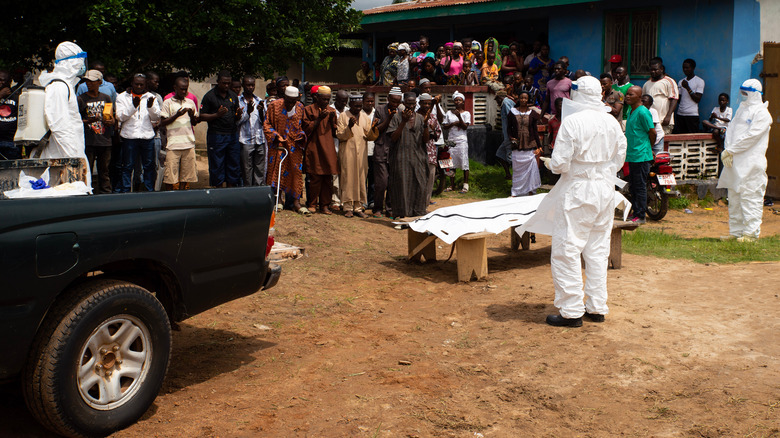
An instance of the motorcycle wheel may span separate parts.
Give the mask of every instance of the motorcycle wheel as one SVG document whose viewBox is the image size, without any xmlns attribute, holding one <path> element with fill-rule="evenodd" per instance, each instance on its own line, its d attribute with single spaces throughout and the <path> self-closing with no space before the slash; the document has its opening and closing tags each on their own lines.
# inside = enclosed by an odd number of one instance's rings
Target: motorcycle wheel
<svg viewBox="0 0 780 438">
<path fill-rule="evenodd" d="M 647 209 L 646 214 L 647 218 L 655 221 L 659 221 L 664 218 L 667 213 L 669 201 L 668 196 L 664 191 L 662 186 L 652 179 L 647 182 Z"/>
</svg>

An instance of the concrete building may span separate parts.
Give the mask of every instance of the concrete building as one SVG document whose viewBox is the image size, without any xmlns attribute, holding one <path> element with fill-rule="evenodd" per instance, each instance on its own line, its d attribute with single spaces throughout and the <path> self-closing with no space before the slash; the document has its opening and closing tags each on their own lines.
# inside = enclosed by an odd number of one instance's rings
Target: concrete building
<svg viewBox="0 0 780 438">
<path fill-rule="evenodd" d="M 372 61 L 384 57 L 384 48 L 392 41 L 417 40 L 422 33 L 428 36 L 432 46 L 470 36 L 481 42 L 494 36 L 503 44 L 512 40 L 523 41 L 529 44 L 538 39 L 550 42 L 552 59 L 565 55 L 570 58 L 571 69 L 583 69 L 595 75 L 607 70 L 609 57 L 614 54 L 622 55 L 633 84 L 642 85 L 649 77 L 649 58 L 662 56 L 668 74 L 676 79 L 682 78 L 682 60 L 693 57 L 697 63 L 696 74 L 704 79 L 707 88 L 699 108 L 706 113 L 717 104 L 717 95 L 724 91 L 735 97 L 743 80 L 758 76 L 762 40 L 780 32 L 760 11 L 765 5 L 774 17 L 780 14 L 780 2 L 747 0 L 656 0 L 637 2 L 618 0 L 591 1 L 585 0 L 419 0 L 365 10 L 362 25 L 364 43 L 364 59 Z"/>
</svg>

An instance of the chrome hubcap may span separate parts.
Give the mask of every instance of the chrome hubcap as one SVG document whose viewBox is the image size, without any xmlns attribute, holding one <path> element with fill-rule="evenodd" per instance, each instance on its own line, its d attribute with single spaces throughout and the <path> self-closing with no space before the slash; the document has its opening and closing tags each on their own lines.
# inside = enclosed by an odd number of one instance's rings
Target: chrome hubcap
<svg viewBox="0 0 780 438">
<path fill-rule="evenodd" d="M 103 410 L 115 409 L 130 400 L 140 388 L 147 374 L 151 358 L 152 348 L 148 328 L 137 318 L 130 315 L 119 315 L 106 320 L 95 329 L 87 340 L 81 351 L 78 375 L 78 387 L 83 400 L 94 409 Z"/>
</svg>

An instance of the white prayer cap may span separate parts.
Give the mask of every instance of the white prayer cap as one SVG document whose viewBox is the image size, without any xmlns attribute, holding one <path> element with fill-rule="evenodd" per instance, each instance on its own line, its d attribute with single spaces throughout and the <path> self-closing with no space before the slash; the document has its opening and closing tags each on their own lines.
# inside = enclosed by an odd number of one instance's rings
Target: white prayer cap
<svg viewBox="0 0 780 438">
<path fill-rule="evenodd" d="M 389 93 L 389 95 L 394 96 L 403 96 L 403 94 L 400 88 L 401 87 L 392 87 Z"/>
<path fill-rule="evenodd" d="M 459 97 L 465 101 L 465 97 L 464 94 L 460 93 L 459 91 L 455 91 L 452 96 L 453 101 L 457 98 Z"/>
<path fill-rule="evenodd" d="M 292 97 L 296 98 L 299 97 L 299 89 L 295 87 L 291 86 L 287 86 L 285 90 L 285 96 Z"/>
<path fill-rule="evenodd" d="M 362 100 L 362 98 L 363 98 L 361 94 L 353 93 L 349 95 L 349 100 Z"/>
<path fill-rule="evenodd" d="M 433 100 L 433 98 L 430 94 L 426 93 L 422 93 L 419 97 L 419 100 L 422 101 L 426 101 Z"/>
<path fill-rule="evenodd" d="M 426 78 L 423 78 L 420 80 L 418 85 L 420 86 L 426 83 L 429 83 L 430 81 L 430 80 Z"/>
</svg>

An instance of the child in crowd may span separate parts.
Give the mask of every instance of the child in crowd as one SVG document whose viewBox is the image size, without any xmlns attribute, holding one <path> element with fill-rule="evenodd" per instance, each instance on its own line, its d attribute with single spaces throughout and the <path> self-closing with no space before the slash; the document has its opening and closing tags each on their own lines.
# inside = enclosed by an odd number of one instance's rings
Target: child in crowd
<svg viewBox="0 0 780 438">
<path fill-rule="evenodd" d="M 656 143 L 652 146 L 653 156 L 663 151 L 664 141 L 664 133 L 663 128 L 660 122 L 661 121 L 658 112 L 652 107 L 654 100 L 652 96 L 646 94 L 641 97 L 641 101 L 644 106 L 649 110 L 652 117 L 653 122 L 656 133 Z"/>
<path fill-rule="evenodd" d="M 459 76 L 459 80 L 460 84 L 468 86 L 477 85 L 479 84 L 478 78 L 476 73 L 472 69 L 472 62 L 466 58 L 463 63 L 463 69 Z"/>
<path fill-rule="evenodd" d="M 703 126 L 715 134 L 719 144 L 718 148 L 719 152 L 723 150 L 723 145 L 727 128 L 732 118 L 732 108 L 728 106 L 730 101 L 729 95 L 725 93 L 721 93 L 718 97 L 718 107 L 714 107 L 708 120 L 703 121 Z"/>
<path fill-rule="evenodd" d="M 513 76 L 511 75 L 506 75 L 502 78 L 502 82 L 504 86 L 504 90 L 506 91 L 508 96 L 516 96 L 518 92 L 514 90 L 513 83 L 514 85 Z"/>
<path fill-rule="evenodd" d="M 442 127 L 449 130 L 448 140 L 454 142 L 454 146 L 450 147 L 449 151 L 453 161 L 454 169 L 463 169 L 464 175 L 464 184 L 461 193 L 467 193 L 469 190 L 469 157 L 468 150 L 467 129 L 471 122 L 471 116 L 469 112 L 465 110 L 465 96 L 461 93 L 457 91 L 453 94 L 453 101 L 455 105 L 455 109 L 447 112 L 442 123 Z M 450 176 L 450 187 L 444 190 L 449 191 L 455 190 L 455 175 Z"/>
<path fill-rule="evenodd" d="M 481 70 L 481 83 L 488 86 L 493 92 L 501 89 L 502 85 L 499 81 L 499 67 L 495 64 L 496 56 L 495 52 L 488 52 L 486 60 Z"/>
<path fill-rule="evenodd" d="M 541 95 L 539 90 L 534 84 L 534 79 L 533 75 L 527 74 L 524 79 L 524 83 L 520 91 L 528 92 L 530 96 L 529 105 L 534 106 L 540 106 Z"/>
</svg>

